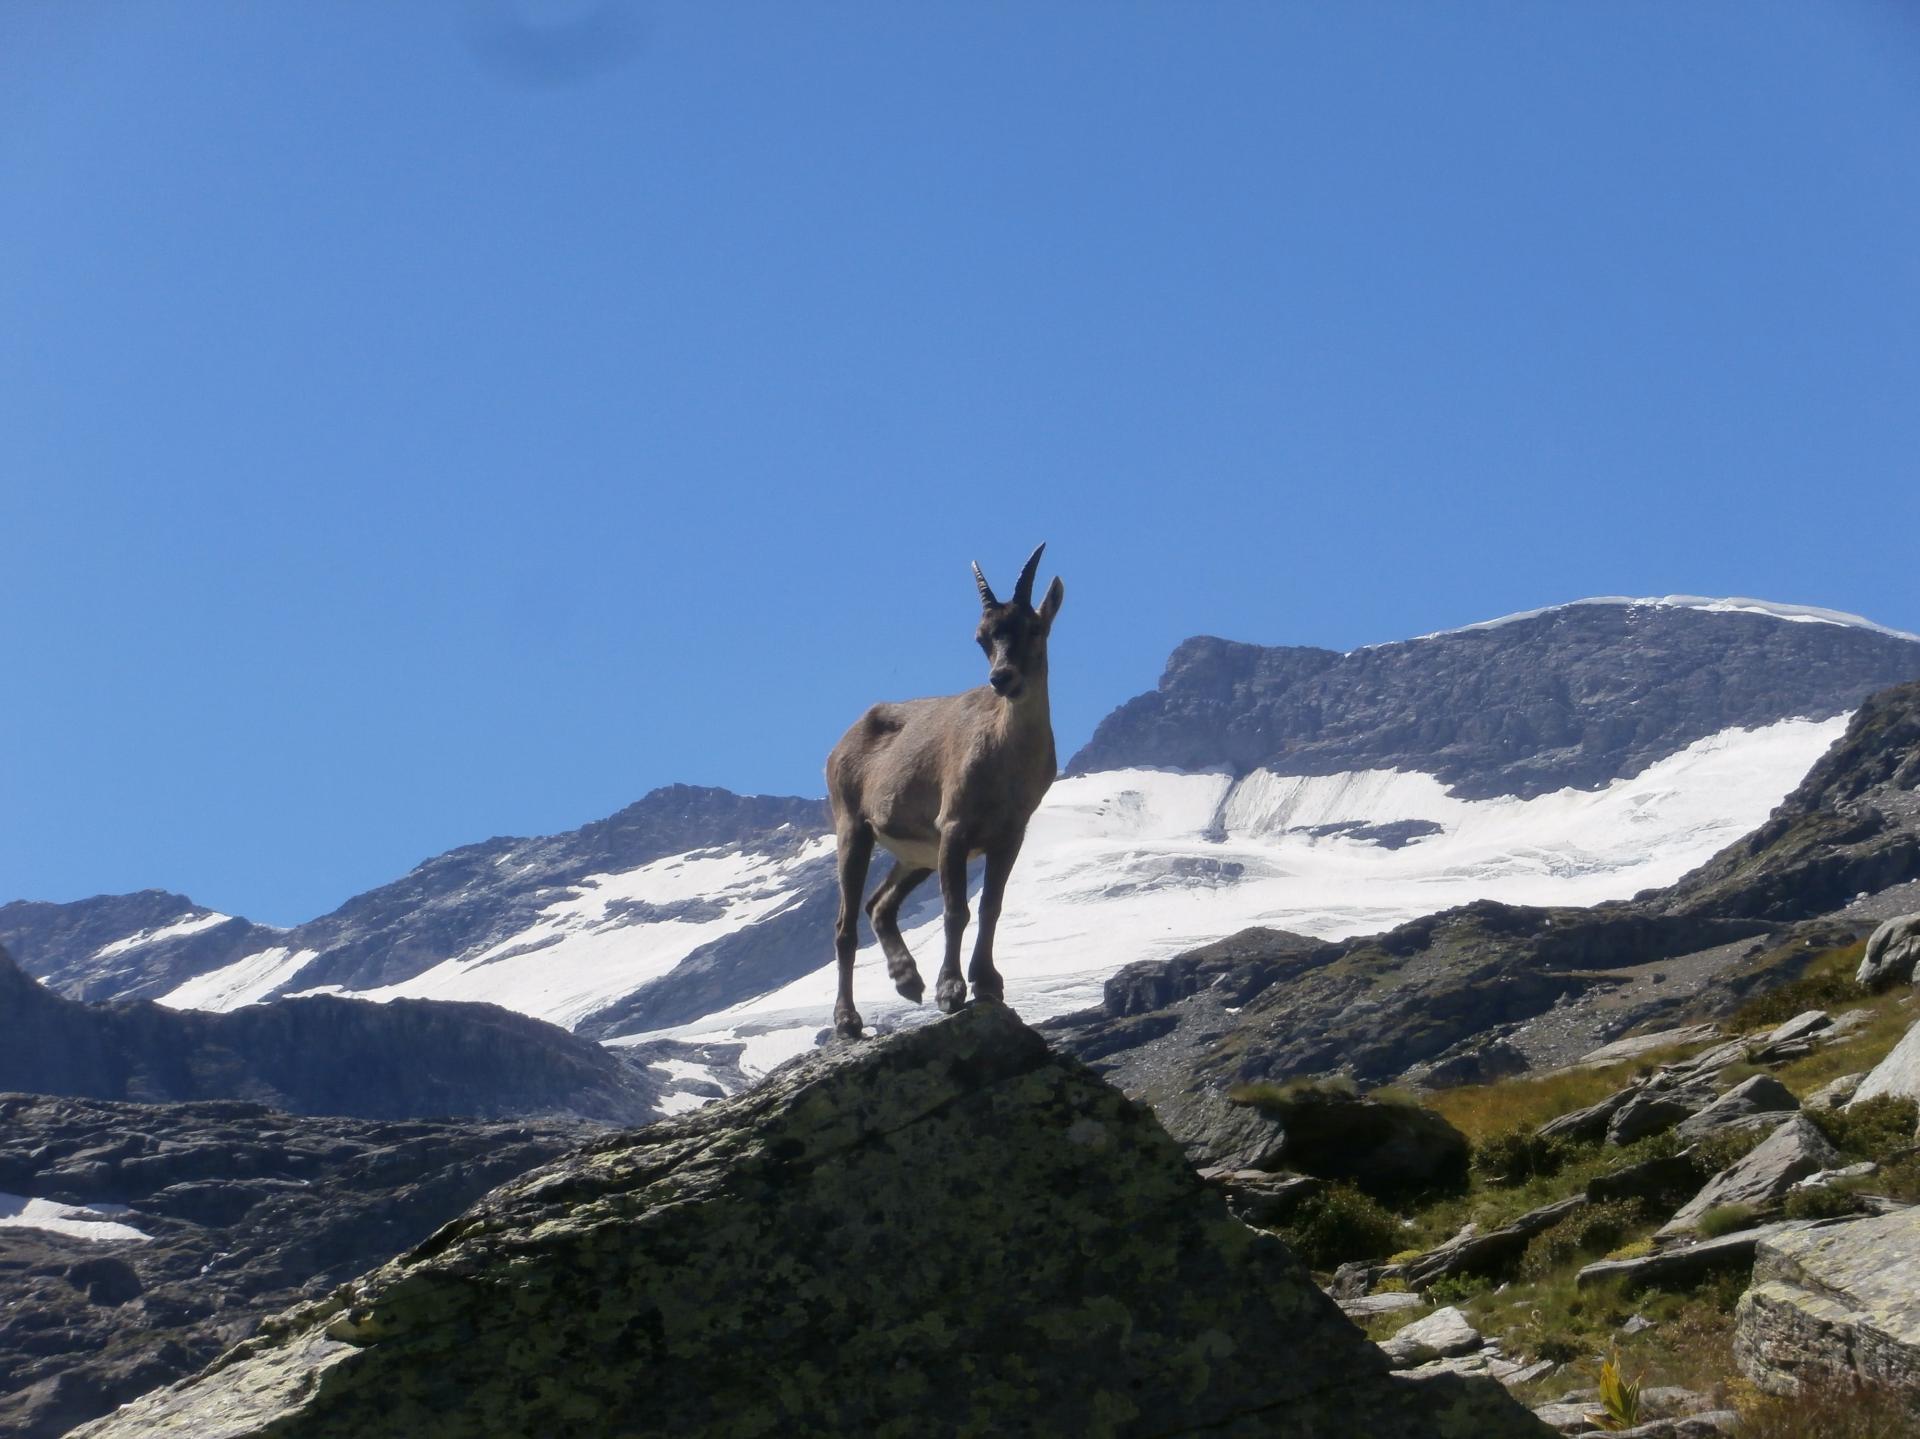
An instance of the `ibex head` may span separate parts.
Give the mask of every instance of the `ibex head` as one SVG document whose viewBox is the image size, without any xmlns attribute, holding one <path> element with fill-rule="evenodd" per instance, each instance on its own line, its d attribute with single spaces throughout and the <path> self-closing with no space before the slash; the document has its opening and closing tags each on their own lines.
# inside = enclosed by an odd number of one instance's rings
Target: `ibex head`
<svg viewBox="0 0 1920 1439">
<path fill-rule="evenodd" d="M 1030 600 L 1044 543 L 1032 553 L 1021 572 L 1011 599 L 1004 603 L 996 597 L 977 563 L 972 567 L 984 611 L 975 637 L 990 661 L 989 682 L 997 693 L 1008 700 L 1019 700 L 1030 680 L 1043 679 L 1047 670 L 1046 640 L 1065 596 L 1061 579 L 1054 577 L 1037 611 Z"/>
</svg>

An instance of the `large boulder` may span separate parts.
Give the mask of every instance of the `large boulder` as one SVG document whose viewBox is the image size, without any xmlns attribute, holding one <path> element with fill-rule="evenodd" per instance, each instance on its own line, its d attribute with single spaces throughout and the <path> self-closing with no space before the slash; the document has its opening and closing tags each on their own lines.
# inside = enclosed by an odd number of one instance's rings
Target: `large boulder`
<svg viewBox="0 0 1920 1439">
<path fill-rule="evenodd" d="M 1786 1230 L 1765 1237 L 1756 1250 L 1753 1284 L 1736 1310 L 1735 1358 L 1743 1372 L 1759 1386 L 1775 1393 L 1794 1393 L 1805 1383 L 1861 1380 L 1904 1393 L 1920 1424 L 1920 1209 L 1883 1216 Z"/>
<path fill-rule="evenodd" d="M 1540 1436 L 1539 1424 L 1489 1379 L 1401 1380 L 1279 1242 L 1235 1220 L 1154 1118 L 1078 1062 L 1058 1055 L 1003 1007 L 989 1005 L 879 1039 L 814 1052 L 733 1099 L 592 1146 L 504 1186 L 421 1245 L 319 1303 L 289 1313 L 211 1370 L 79 1432 L 91 1439 L 139 1437 L 445 1439 L 499 1435 L 1192 1435 Z"/>
<path fill-rule="evenodd" d="M 1794 1182 L 1820 1170 L 1839 1166 L 1841 1155 L 1805 1115 L 1795 1114 L 1779 1125 L 1769 1137 L 1739 1161 L 1714 1176 L 1658 1233 L 1665 1238 L 1693 1231 L 1704 1214 L 1722 1206 L 1743 1205 L 1760 1212 L 1777 1207 Z"/>
<path fill-rule="evenodd" d="M 1870 937 L 1856 975 L 1857 983 L 1870 988 L 1884 988 L 1915 979 L 1916 962 L 1920 962 L 1920 912 L 1890 919 L 1879 926 Z"/>
<path fill-rule="evenodd" d="M 1418 1104 L 1358 1096 L 1333 1087 L 1306 1085 L 1278 1091 L 1257 1089 L 1245 1104 L 1278 1123 L 1285 1136 L 1277 1155 L 1287 1168 L 1325 1179 L 1348 1181 L 1377 1196 L 1391 1197 L 1428 1191 L 1465 1188 L 1471 1147 L 1465 1136 L 1441 1115 Z"/>
<path fill-rule="evenodd" d="M 1868 1074 L 1855 1091 L 1846 1107 L 1851 1108 L 1874 1098 L 1887 1096 L 1920 1100 L 1920 1021 L 1916 1021 L 1896 1046 Z"/>
</svg>

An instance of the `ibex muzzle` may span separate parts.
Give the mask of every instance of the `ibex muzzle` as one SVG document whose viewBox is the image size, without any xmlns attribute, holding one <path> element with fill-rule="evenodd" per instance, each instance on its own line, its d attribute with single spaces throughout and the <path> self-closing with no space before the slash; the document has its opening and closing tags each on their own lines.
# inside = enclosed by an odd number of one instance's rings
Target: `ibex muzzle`
<svg viewBox="0 0 1920 1439">
<path fill-rule="evenodd" d="M 976 1000 L 1001 1001 L 1004 987 L 991 957 L 994 934 L 1007 882 L 1030 819 L 1057 773 L 1047 682 L 1047 641 L 1065 594 L 1057 577 L 1036 609 L 1030 597 L 1044 544 L 1031 554 L 1007 602 L 998 600 L 977 564 L 972 568 L 983 608 L 975 638 L 989 660 L 989 684 L 957 695 L 874 705 L 842 738 L 827 760 L 828 791 L 838 843 L 840 903 L 836 937 L 839 982 L 834 1021 L 837 1034 L 853 1038 L 863 1031 L 851 990 L 861 896 L 876 841 L 897 859 L 866 907 L 898 992 L 918 1004 L 924 997 L 925 983 L 899 932 L 898 914 L 907 895 L 937 869 L 945 903 L 945 955 L 935 986 L 939 1008 L 952 1013 L 964 1005 L 970 980 Z M 964 981 L 958 964 L 967 920 L 967 863 L 976 854 L 987 859 L 974 952 Z"/>
</svg>

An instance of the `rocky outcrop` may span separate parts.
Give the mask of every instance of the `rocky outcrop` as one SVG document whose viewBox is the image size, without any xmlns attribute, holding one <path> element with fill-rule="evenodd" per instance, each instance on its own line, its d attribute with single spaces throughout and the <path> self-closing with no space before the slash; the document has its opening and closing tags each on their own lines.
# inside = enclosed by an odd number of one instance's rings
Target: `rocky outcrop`
<svg viewBox="0 0 1920 1439">
<path fill-rule="evenodd" d="M 1850 1108 L 1882 1096 L 1920 1100 L 1920 1021 L 1917 1021 L 1894 1048 L 1863 1079 L 1846 1106 Z"/>
<path fill-rule="evenodd" d="M 1712 1179 L 1658 1232 L 1663 1238 L 1693 1232 L 1702 1216 L 1722 1206 L 1743 1205 L 1760 1212 L 1776 1208 L 1795 1182 L 1818 1171 L 1840 1165 L 1841 1155 L 1810 1120 L 1798 1113 L 1781 1123 L 1765 1141 Z"/>
<path fill-rule="evenodd" d="M 1620 1281 L 1630 1288 L 1645 1286 L 1684 1287 L 1695 1283 L 1707 1274 L 1750 1266 L 1757 1244 L 1770 1236 L 1808 1227 L 1805 1221 L 1782 1221 L 1691 1243 L 1678 1245 L 1626 1259 L 1596 1261 L 1579 1269 L 1575 1280 L 1579 1288 L 1610 1281 Z"/>
<path fill-rule="evenodd" d="M 53 994 L 26 975 L 0 949 L 0 1090 L 146 1102 L 241 1099 L 297 1113 L 330 1113 L 375 1118 L 459 1116 L 499 1118 L 551 1113 L 614 1122 L 638 1122 L 655 1116 L 653 1083 L 611 1053 L 552 1025 L 490 1005 L 411 1000 L 384 1003 L 319 996 L 220 1013 L 177 1011 L 146 1001 L 88 1005 Z"/>
<path fill-rule="evenodd" d="M 1908 914 L 1885 921 L 1871 935 L 1856 975 L 1857 982 L 1869 988 L 1880 989 L 1913 980 L 1920 957 L 1920 914 Z"/>
<path fill-rule="evenodd" d="M 191 1383 L 153 1395 L 80 1434 L 96 1439 L 193 1433 L 199 1439 L 547 1434 L 722 1435 L 1057 1433 L 1096 1435 L 1539 1435 L 1539 1425 L 1490 1381 L 1401 1381 L 1278 1242 L 1235 1221 L 1151 1116 L 993 1005 L 946 1020 L 800 1059 L 746 1094 L 587 1150 L 508 1184 L 424 1243 L 321 1304 L 291 1313 Z"/>
<path fill-rule="evenodd" d="M 1314 648 L 1257 646 L 1208 637 L 1192 638 L 1175 649 L 1155 690 L 1127 702 L 1101 722 L 1088 744 L 1067 763 L 1068 774 L 1133 766 L 1313 774 L 1369 769 L 1409 769 L 1435 774 L 1462 796 L 1535 795 L 1568 786 L 1594 788 L 1727 727 L 1765 724 L 1787 715 L 1839 714 L 1872 692 L 1920 674 L 1920 644 L 1867 630 L 1789 623 L 1761 614 L 1714 613 L 1675 606 L 1622 604 L 1568 605 L 1499 624 L 1340 653 Z"/>
<path fill-rule="evenodd" d="M 1822 1226 L 1790 1228 L 1764 1238 L 1756 1252 L 1753 1284 L 1736 1310 L 1735 1358 L 1743 1372 L 1759 1386 L 1777 1393 L 1792 1393 L 1808 1382 L 1861 1380 L 1905 1395 L 1920 1425 L 1920 1209 Z"/>
<path fill-rule="evenodd" d="M 1387 1197 L 1465 1188 L 1471 1147 L 1465 1136 L 1437 1112 L 1419 1105 L 1347 1093 L 1337 1088 L 1307 1086 L 1263 1095 L 1259 1092 L 1242 1102 L 1279 1127 L 1279 1142 L 1272 1159 L 1288 1168 L 1323 1179 L 1348 1181 L 1377 1196 Z"/>
<path fill-rule="evenodd" d="M 197 1369 L 252 1333 L 263 1318 L 328 1291 L 423 1238 L 498 1183 L 572 1149 L 594 1132 L 587 1125 L 400 1122 L 294 1117 L 242 1103 L 146 1105 L 0 1094 L 0 1205 L 12 1213 L 15 1198 L 53 1201 L 97 1213 L 134 1237 L 97 1239 L 84 1232 L 0 1226 L 0 1432 L 18 1439 L 48 1439 Z"/>
</svg>

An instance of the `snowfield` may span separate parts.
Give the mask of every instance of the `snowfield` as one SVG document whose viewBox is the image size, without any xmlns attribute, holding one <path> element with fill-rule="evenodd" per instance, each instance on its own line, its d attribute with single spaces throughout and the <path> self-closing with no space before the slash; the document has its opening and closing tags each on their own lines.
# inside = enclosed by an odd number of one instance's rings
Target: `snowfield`
<svg viewBox="0 0 1920 1439">
<path fill-rule="evenodd" d="M 1846 728 L 1844 716 L 1822 721 L 1793 720 L 1710 736 L 1636 776 L 1595 791 L 1564 790 L 1532 799 L 1461 800 L 1427 774 L 1371 770 L 1321 777 L 1281 777 L 1261 770 L 1235 783 L 1228 775 L 1122 770 L 1062 779 L 1037 813 L 1011 883 L 995 946 L 1010 1005 L 1030 1022 L 1097 1004 L 1106 978 L 1127 962 L 1173 955 L 1254 924 L 1332 939 L 1376 931 L 1481 897 L 1526 904 L 1591 904 L 1668 884 L 1759 824 Z M 831 962 L 802 979 L 694 1024 L 634 1038 L 743 1042 L 743 1069 L 757 1074 L 808 1048 L 830 1020 L 835 981 Z M 893 992 L 876 944 L 868 943 L 856 957 L 855 1000 L 868 1024 L 896 1022 L 912 1009 Z M 902 927 L 931 987 L 943 943 L 937 896 L 931 880 L 914 898 Z M 1426 820 L 1442 829 L 1397 849 L 1308 829 L 1350 822 L 1374 825 Z"/>
</svg>

